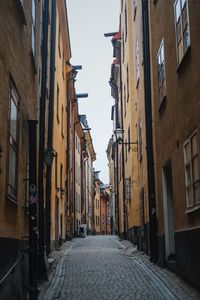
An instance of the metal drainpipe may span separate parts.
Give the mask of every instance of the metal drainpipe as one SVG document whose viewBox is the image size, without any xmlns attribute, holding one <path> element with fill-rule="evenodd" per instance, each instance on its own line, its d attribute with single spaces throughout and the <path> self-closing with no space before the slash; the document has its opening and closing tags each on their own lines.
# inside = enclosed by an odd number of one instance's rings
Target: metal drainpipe
<svg viewBox="0 0 200 300">
<path fill-rule="evenodd" d="M 75 158 L 76 158 L 75 151 L 76 151 L 75 144 L 75 128 L 77 123 L 78 125 L 79 121 L 75 122 L 74 121 L 73 132 L 74 130 L 73 135 L 73 170 L 74 168 L 73 177 L 73 197 L 74 213 L 74 218 L 73 222 L 74 228 L 74 238 L 75 236 L 76 220 L 76 197 L 75 193 L 76 189 L 76 180 L 75 163 L 76 163 Z"/>
<path fill-rule="evenodd" d="M 154 163 L 153 150 L 153 143 L 152 120 L 152 110 L 151 87 L 151 80 L 150 61 L 150 57 L 149 34 L 149 21 L 148 4 L 148 0 L 142 0 L 142 10 L 143 32 L 143 46 L 144 68 L 144 83 L 145 105 L 146 132 L 147 154 L 147 161 L 148 183 L 148 190 L 149 212 L 149 224 L 150 246 L 150 261 L 156 262 L 158 258 L 157 231 L 156 210 L 155 187 Z"/>
<path fill-rule="evenodd" d="M 56 30 L 56 0 L 52 0 L 52 9 L 51 30 L 51 44 L 50 65 L 50 75 L 49 102 L 48 123 L 48 131 L 47 148 L 49 149 L 53 149 L 53 138 L 54 116 L 54 97 L 55 75 L 55 64 Z M 50 247 L 51 241 L 51 201 L 52 179 L 52 163 L 51 165 L 47 165 L 46 182 L 46 251 L 47 255 L 49 255 L 51 250 L 51 245 Z"/>
<path fill-rule="evenodd" d="M 38 272 L 38 276 L 40 280 L 47 280 L 47 272 L 44 255 L 44 185 L 43 180 L 44 176 L 43 172 L 44 162 L 44 158 L 45 136 L 45 122 L 46 98 L 46 90 L 47 74 L 47 70 L 48 36 L 49 12 L 49 0 L 45 0 L 44 5 L 43 17 L 42 34 L 42 64 L 41 87 L 40 105 L 39 128 L 39 151 L 38 174 L 38 202 L 39 224 L 39 243 Z"/>
<path fill-rule="evenodd" d="M 67 198 L 68 204 L 70 204 L 70 166 L 71 166 L 70 163 L 70 113 L 71 109 L 70 94 L 69 92 L 70 82 L 75 79 L 75 76 L 73 76 L 67 80 L 67 167 L 66 165 L 67 171 Z M 70 238 L 72 237 L 71 226 L 71 222 L 70 225 Z M 70 205 L 69 206 L 69 211 L 70 217 L 71 219 L 71 210 Z"/>
<path fill-rule="evenodd" d="M 36 169 L 37 163 L 36 159 L 37 155 L 36 153 L 37 151 L 37 140 L 36 133 L 37 121 L 33 120 L 29 120 L 29 248 L 29 292 L 30 300 L 38 300 L 37 294 L 38 296 L 37 283 L 37 255 L 37 241 L 38 237 L 37 230 L 37 203 L 36 199 L 37 191 L 37 173 Z"/>
<path fill-rule="evenodd" d="M 122 140 L 122 169 L 123 187 L 123 197 L 124 215 L 124 237 L 127 238 L 128 228 L 128 224 L 127 215 L 128 211 L 127 210 L 127 206 L 125 196 L 125 167 L 124 150 L 124 133 L 123 131 Z M 122 71 L 121 54 L 121 50 L 120 52 L 120 95 L 121 113 L 121 120 L 122 124 L 121 125 L 122 129 L 124 128 L 123 119 L 123 106 L 122 89 Z"/>
</svg>

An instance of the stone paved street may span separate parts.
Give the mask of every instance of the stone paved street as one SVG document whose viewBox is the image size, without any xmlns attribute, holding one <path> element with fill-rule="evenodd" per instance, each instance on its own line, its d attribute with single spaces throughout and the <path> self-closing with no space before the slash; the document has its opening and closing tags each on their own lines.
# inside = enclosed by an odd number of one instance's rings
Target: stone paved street
<svg viewBox="0 0 200 300">
<path fill-rule="evenodd" d="M 185 300 L 200 299 L 200 294 L 190 287 L 183 281 L 174 274 L 167 270 L 154 265 L 150 263 L 148 257 L 135 249 L 132 244 L 126 241 L 119 241 L 118 237 L 112 236 L 90 236 L 83 239 L 75 239 L 70 243 L 66 243 L 61 252 L 54 272 L 50 277 L 49 285 L 39 287 L 41 290 L 39 300 L 68 299 L 85 300 L 100 299 L 98 300 L 131 299 L 137 300 L 148 299 L 156 300 L 175 299 Z"/>
</svg>

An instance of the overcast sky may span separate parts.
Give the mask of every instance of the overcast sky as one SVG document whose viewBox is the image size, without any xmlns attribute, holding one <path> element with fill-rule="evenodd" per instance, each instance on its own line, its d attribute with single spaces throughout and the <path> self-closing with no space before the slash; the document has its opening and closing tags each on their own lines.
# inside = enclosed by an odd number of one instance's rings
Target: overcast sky
<svg viewBox="0 0 200 300">
<path fill-rule="evenodd" d="M 113 98 L 110 95 L 110 87 L 108 82 L 110 77 L 112 58 L 112 50 L 111 38 L 105 38 L 103 33 L 118 31 L 119 27 L 120 0 L 67 0 L 69 26 L 72 54 L 72 64 L 77 65 L 81 64 L 83 68 L 77 75 L 76 88 L 77 93 L 87 92 L 90 97 L 83 99 L 79 99 L 79 114 L 86 114 L 89 126 L 92 128 L 91 133 L 95 150 L 97 154 L 97 159 L 94 165 L 97 171 L 101 171 L 100 178 L 104 183 L 109 183 L 108 168 L 108 163 L 106 155 L 107 145 L 112 133 L 111 108 L 114 102 Z"/>
</svg>

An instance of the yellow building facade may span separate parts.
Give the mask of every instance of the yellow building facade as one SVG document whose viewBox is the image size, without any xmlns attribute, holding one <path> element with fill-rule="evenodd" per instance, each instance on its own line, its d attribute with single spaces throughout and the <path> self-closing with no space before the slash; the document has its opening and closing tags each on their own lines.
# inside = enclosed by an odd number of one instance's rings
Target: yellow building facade
<svg viewBox="0 0 200 300">
<path fill-rule="evenodd" d="M 138 160 L 137 153 L 138 155 L 137 126 L 137 106 L 136 89 L 137 83 L 135 69 L 135 64 L 133 47 L 135 39 L 133 29 L 133 16 L 132 1 L 122 1 L 121 12 L 121 65 L 122 87 L 121 85 L 122 93 L 122 113 L 124 136 L 124 145 L 119 147 L 124 147 L 124 179 L 125 191 L 124 216 L 126 219 L 124 222 L 125 230 L 130 236 L 135 235 L 139 226 L 139 192 L 138 169 Z"/>
<path fill-rule="evenodd" d="M 67 69 L 66 64 L 70 59 L 71 55 L 68 27 L 66 6 L 65 1 L 56 1 L 56 31 L 55 54 L 55 68 L 54 91 L 54 105 L 53 128 L 53 148 L 55 152 L 55 156 L 52 168 L 52 180 L 51 203 L 51 229 L 50 233 L 51 237 L 51 250 L 59 245 L 60 245 L 65 238 L 66 234 L 66 203 L 67 199 L 66 188 L 66 171 L 67 159 L 66 155 L 67 135 L 67 101 L 66 97 L 67 93 L 67 78 L 66 73 Z"/>
</svg>

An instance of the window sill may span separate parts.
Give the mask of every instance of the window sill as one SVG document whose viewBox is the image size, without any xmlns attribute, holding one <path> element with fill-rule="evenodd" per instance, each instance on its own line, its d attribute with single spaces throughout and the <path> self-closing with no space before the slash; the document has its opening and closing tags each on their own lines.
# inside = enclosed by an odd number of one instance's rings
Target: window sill
<svg viewBox="0 0 200 300">
<path fill-rule="evenodd" d="M 200 204 L 199 204 L 195 206 L 187 209 L 185 212 L 185 214 L 189 214 L 194 212 L 200 209 Z"/>
<path fill-rule="evenodd" d="M 180 62 L 178 66 L 177 65 L 177 69 L 176 72 L 179 73 L 183 70 L 184 66 L 187 64 L 189 56 L 190 56 L 191 50 L 191 46 L 189 46 Z"/>
</svg>

